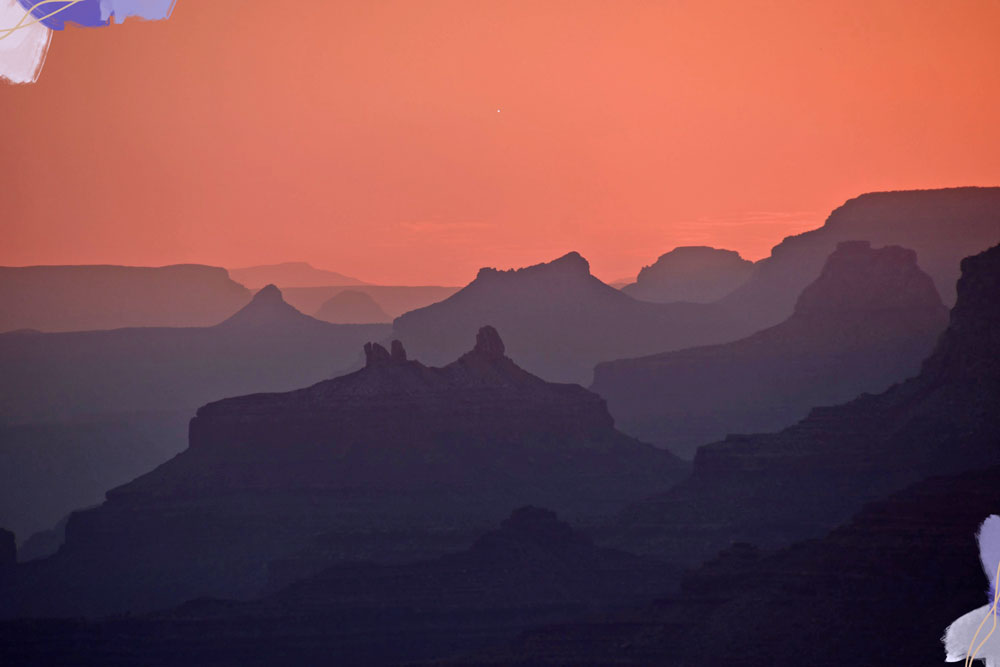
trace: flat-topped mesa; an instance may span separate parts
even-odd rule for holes
[[[648,459],[653,468],[659,466],[662,455],[616,431],[603,398],[577,385],[549,383],[523,370],[505,354],[505,344],[494,326],[480,328],[474,348],[450,364],[434,368],[408,358],[402,343],[394,340],[389,349],[374,341],[365,345],[366,366],[358,371],[291,392],[241,396],[210,403],[199,409],[189,428],[190,449],[178,458],[198,459],[202,451],[209,458],[181,474],[170,473],[170,464],[109,493],[109,497],[217,492],[222,488],[290,489],[306,480],[311,488],[334,488],[362,482],[358,466],[362,466],[373,484],[391,484],[401,488],[440,483],[461,483],[467,472],[454,462],[472,457],[496,473],[533,478],[540,474],[535,468],[553,457],[572,456],[586,468],[588,458],[615,455],[624,457],[621,464]],[[662,474],[678,462],[667,453]]]
[[[866,313],[922,309],[943,310],[940,297],[932,280],[918,265],[916,252],[895,245],[874,249],[868,241],[846,241],[840,243],[825,263],[820,276],[803,290],[793,311],[796,317],[817,317],[842,316],[847,313]]]

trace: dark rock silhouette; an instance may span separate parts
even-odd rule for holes
[[[729,319],[721,309],[711,304],[657,304],[636,300],[590,275],[588,262],[574,251],[552,262],[515,270],[482,269],[474,281],[444,301],[405,314],[394,321],[394,332],[413,354],[437,364],[456,355],[463,342],[483,325],[492,322],[503,331],[509,351],[530,371],[550,380],[589,383],[595,363],[607,359],[660,351],[701,342],[721,342],[752,331]]]
[[[568,620],[582,613],[648,602],[658,591],[674,586],[680,574],[656,561],[596,546],[549,510],[523,506],[467,549],[432,559],[404,564],[342,563],[252,602],[197,599],[172,610],[141,617],[109,619],[93,623],[50,621],[0,623],[0,658],[13,662],[70,660],[75,664],[190,664],[204,661],[208,655],[214,665],[319,664],[335,656],[337,664],[368,665],[446,657],[495,645],[534,625]],[[112,644],[101,640],[114,635]]]
[[[747,543],[734,545],[686,576],[678,593],[632,611],[530,631],[506,650],[464,659],[461,664],[608,664],[735,665],[741,667],[765,667],[777,664],[807,664],[822,667],[869,664],[888,651],[899,665],[942,665],[945,654],[940,640],[946,626],[963,613],[988,603],[988,585],[980,564],[975,534],[982,521],[1000,507],[1000,468],[993,467],[949,477],[933,477],[864,507],[852,520],[819,539],[799,543],[774,553],[764,553]]]
[[[214,324],[249,301],[251,292],[229,278],[225,269],[200,265],[178,265],[159,267],[138,267],[99,265],[0,267],[0,332],[22,329],[35,329],[43,331],[76,331],[145,326],[206,326]]]
[[[703,303],[714,302],[729,294],[747,280],[753,269],[753,263],[742,258],[738,252],[702,246],[682,246],[661,255],[654,264],[642,268],[635,281],[621,288],[624,292],[637,299],[662,303],[681,301]]]
[[[236,281],[251,289],[257,289],[269,284],[274,284],[281,288],[353,285],[365,284],[360,280],[331,271],[318,269],[305,262],[286,262],[284,263],[229,269],[229,275]]]
[[[776,324],[791,315],[798,296],[820,273],[825,260],[840,241],[865,240],[876,246],[897,245],[912,249],[916,252],[920,267],[931,276],[944,303],[949,306],[955,302],[955,283],[959,276],[959,264],[962,258],[982,251],[1000,241],[1000,188],[963,187],[947,189],[869,193],[850,200],[832,212],[821,228],[789,237],[773,248],[771,256],[756,263],[753,273],[746,283],[722,300],[722,304],[734,313],[758,323],[757,329]]]
[[[914,252],[893,246],[875,250],[863,242],[842,242],[827,261],[820,276],[803,291],[789,320],[736,342],[598,364],[592,389],[606,398],[621,430],[667,448],[682,456],[692,456],[697,446],[718,440],[731,433],[750,433],[776,431],[805,417],[812,406],[837,404],[866,392],[879,392],[917,372],[949,319],[931,279],[918,268]]]
[[[477,533],[515,506],[528,503],[552,507],[571,520],[594,523],[629,503],[664,489],[687,470],[675,457],[617,432],[601,398],[579,386],[548,383],[519,368],[507,355],[495,329],[482,328],[474,348],[449,365],[435,369],[409,359],[398,343],[391,353],[377,343],[365,346],[367,365],[357,372],[291,392],[242,396],[204,405],[190,424],[189,448],[155,470],[109,492],[102,507],[73,514],[66,528],[66,542],[54,557],[22,566],[17,589],[10,596],[13,614],[90,613],[148,609],[199,595],[243,596],[261,589],[266,582],[267,563],[302,550],[320,531],[369,532],[369,552],[350,555],[382,560],[426,554],[437,533]],[[76,583],[69,590],[57,584],[68,577]]]
[[[878,395],[865,395],[839,406],[814,409],[806,419],[776,434],[728,437],[725,441],[701,447],[695,458],[692,475],[666,493],[633,506],[623,513],[620,545],[642,552],[655,553],[686,562],[698,562],[734,541],[747,541],[768,549],[822,534],[850,517],[862,504],[934,474],[951,474],[1000,462],[997,435],[1000,431],[1000,366],[996,352],[1000,337],[1000,301],[996,298],[1000,275],[1000,245],[963,261],[957,301],[946,329],[918,375]]]
[[[198,406],[210,400],[253,391],[284,390],[316,382],[360,363],[359,350],[364,341],[387,336],[389,328],[383,325],[333,325],[305,316],[284,302],[277,288],[262,289],[251,302],[216,327],[142,328],[26,335],[0,333],[0,411],[6,423],[0,425],[0,520],[23,537],[51,527],[70,511],[102,501],[104,492],[159,464],[184,447],[187,422]]]
[[[327,322],[348,324],[353,323],[383,323],[390,322],[391,318],[370,295],[364,292],[353,290],[344,290],[329,298],[316,312],[316,318]]]

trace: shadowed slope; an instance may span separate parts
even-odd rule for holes
[[[609,408],[623,430],[685,456],[693,456],[697,447],[735,433],[767,432],[783,428],[806,416],[811,407],[839,403],[865,392],[877,392],[916,373],[949,319],[930,278],[918,268],[914,252],[891,246],[873,251],[867,242],[843,242],[827,261],[821,276],[801,293],[792,317],[782,323],[736,342],[598,364],[592,389],[608,399]]]
[[[949,326],[917,376],[878,395],[865,395],[841,406],[816,409],[797,425],[775,434],[734,437],[699,449],[691,477],[664,494],[638,504],[623,513],[621,545],[695,563],[735,540],[771,547],[820,534],[848,518],[861,504],[933,474],[954,473],[1000,461],[1000,337],[1000,245],[962,261],[963,272]]]

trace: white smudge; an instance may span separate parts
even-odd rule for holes
[[[0,78],[6,79],[14,83],[32,83],[36,81],[44,64],[51,39],[52,31],[40,23],[21,28],[9,33],[5,29],[12,28],[24,19],[26,11],[17,0],[0,0]],[[34,20],[30,17],[25,23]]]

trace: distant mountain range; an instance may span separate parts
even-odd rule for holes
[[[365,559],[382,560],[429,553],[425,543],[437,544],[436,533],[465,532],[470,538],[514,508],[527,503],[551,507],[575,522],[597,522],[611,516],[625,505],[662,490],[685,474],[687,467],[670,454],[617,432],[601,398],[579,386],[548,383],[519,368],[507,355],[497,331],[488,326],[479,331],[474,348],[443,368],[429,367],[409,359],[398,341],[389,349],[367,343],[365,369],[292,392],[242,396],[204,405],[191,422],[188,449],[151,472],[109,492],[103,506],[72,514],[66,529],[66,542],[54,557],[21,565],[14,588],[0,593],[7,614],[71,614],[147,610],[201,595],[244,596],[262,590],[269,562],[297,553],[322,531],[371,535]]]
[[[356,285],[366,284],[358,279],[335,272],[316,268],[305,262],[285,262],[283,263],[229,269],[229,274],[232,279],[251,289],[257,289],[269,284],[273,284],[283,289],[291,287],[310,287]]]
[[[745,283],[722,300],[721,304],[741,316],[760,323],[759,329],[777,323],[791,315],[797,298],[804,288],[818,277],[826,259],[840,241],[867,240],[874,246],[897,245],[915,250],[919,267],[931,276],[944,303],[949,306],[955,302],[955,285],[960,273],[959,265],[962,258],[982,251],[1000,241],[1000,187],[964,187],[946,189],[868,193],[850,200],[832,212],[821,228],[786,238],[773,248],[770,256],[756,263],[753,273]]]
[[[842,242],[828,259],[819,277],[801,293],[790,319],[735,342],[598,364],[592,389],[608,399],[609,408],[624,431],[689,458],[699,445],[719,440],[731,433],[772,432],[804,418],[811,407],[839,403],[866,392],[880,392],[916,373],[949,319],[932,281],[918,266],[914,252],[893,246],[873,250],[865,241]]]
[[[183,448],[186,424],[198,406],[210,400],[253,391],[289,389],[322,380],[361,363],[360,346],[368,340],[384,338],[390,332],[387,325],[332,325],[304,315],[285,303],[274,286],[261,290],[250,303],[216,326],[179,328],[128,328],[104,331],[0,334],[0,413],[6,423],[0,425],[0,524],[18,530],[22,539],[32,532],[50,527],[71,510],[99,502],[109,487],[125,482]]]
[[[636,300],[591,276],[587,261],[575,252],[546,264],[509,271],[483,268],[473,282],[443,301],[406,313],[394,320],[394,334],[416,353],[436,364],[455,356],[466,338],[487,321],[503,329],[510,348],[527,369],[551,380],[590,383],[594,366],[600,362],[733,341],[779,323],[791,316],[800,293],[818,278],[826,260],[841,241],[869,241],[873,246],[898,245],[916,250],[918,266],[930,276],[946,304],[954,303],[954,284],[962,257],[981,251],[1000,241],[1000,188],[959,188],[955,189],[868,194],[850,201],[833,213],[822,228],[783,240],[766,259],[758,262],[744,284],[722,299],[709,304],[681,303],[657,304]]]
[[[394,335],[421,356],[436,362],[454,356],[462,338],[466,338],[485,322],[493,322],[504,331],[511,351],[531,371],[553,381],[590,383],[593,366],[601,360],[644,354],[691,345],[698,341],[722,342],[736,335],[751,333],[729,319],[724,310],[712,304],[659,304],[636,300],[591,275],[588,262],[575,251],[549,263],[508,271],[481,269],[475,281],[443,301],[402,315],[393,322]]]
[[[733,437],[698,449],[691,476],[662,495],[638,503],[622,513],[618,546],[687,563],[698,563],[734,541],[746,541],[767,549],[818,536],[850,518],[862,505],[931,475],[952,474],[1000,463],[1000,357],[997,353],[1000,335],[1000,245],[963,261],[956,305],[951,311],[950,324],[916,376],[877,395],[864,395],[842,405],[814,409],[803,421],[778,433]]]
[[[622,286],[621,290],[637,299],[663,303],[681,301],[707,303],[719,300],[733,291],[747,280],[753,271],[754,263],[744,259],[735,251],[717,249],[704,246],[682,246],[661,255],[655,263],[641,269],[635,282]]]
[[[0,332],[24,329],[47,331],[76,331],[145,326],[208,326],[214,324],[249,302],[252,292],[230,279],[225,269],[194,264],[157,267],[108,266],[104,265],[0,267]]]

